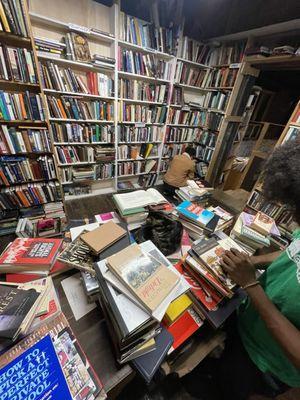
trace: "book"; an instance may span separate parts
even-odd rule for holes
[[[180,315],[192,305],[192,301],[191,300],[188,296],[187,294],[183,294],[172,302],[169,306],[167,310],[164,318],[167,322],[169,324],[173,323]]]
[[[181,345],[194,333],[203,325],[203,322],[196,312],[191,308],[183,313],[175,322],[168,326],[166,324],[165,326],[169,333],[173,336],[174,342],[173,341],[172,351],[176,349]]]
[[[119,223],[120,221],[117,214],[114,212],[106,212],[108,213],[103,213],[95,215],[95,219],[99,224],[103,224],[108,222],[111,221],[116,222],[114,223]]]
[[[0,257],[0,273],[10,273],[30,271],[36,271],[37,274],[40,271],[48,272],[53,264],[62,244],[62,240],[60,239],[23,238],[16,238],[2,254]]]
[[[98,255],[104,250],[119,240],[126,235],[126,231],[121,227],[112,221],[107,222],[109,223],[104,224],[92,231],[82,234],[81,237],[82,241],[89,246],[89,247],[94,254]]]
[[[6,390],[10,393],[17,393],[23,380],[23,376],[26,375],[28,380],[27,391],[27,395],[38,400],[47,398],[50,392],[53,400],[71,400],[80,399],[85,400],[96,398],[99,394],[103,400],[105,397],[102,384],[87,359],[71,329],[63,313],[43,325],[6,352],[0,356],[0,376],[6,383]],[[10,372],[12,368],[18,371],[18,375],[14,375],[14,379],[11,378]]]
[[[68,244],[67,245],[62,252],[58,255],[57,260],[73,268],[76,268],[82,271],[85,271],[95,276],[95,272],[93,267],[96,260],[95,254],[93,255],[89,246],[82,241],[82,236],[89,231],[83,231],[80,235],[76,237],[76,239]]]
[[[273,226],[275,222],[274,219],[264,213],[260,211],[258,211],[254,218],[254,219],[250,227],[259,233],[266,236],[270,235],[272,231]]]
[[[201,227],[206,227],[210,221],[215,217],[214,213],[203,208],[198,205],[193,203],[189,201],[185,201],[181,203],[176,207],[176,209],[179,214],[185,217]]]
[[[173,290],[180,280],[177,275],[156,259],[144,253],[137,244],[133,244],[120,252],[108,258],[107,261],[108,268],[126,285],[133,295],[137,297],[145,308],[152,314],[169,293]]]
[[[118,194],[112,195],[115,202],[122,214],[126,214],[127,211],[133,210],[140,209],[150,205],[155,205],[159,204],[168,203],[168,201],[155,189],[151,188],[146,191],[140,190],[128,193]]]
[[[37,302],[40,293],[33,289],[25,290],[19,289],[17,285],[11,285],[3,283],[0,286],[0,317],[1,321],[0,328],[0,337],[10,339],[14,342],[21,332],[24,321],[32,311],[33,307],[37,308]]]
[[[91,57],[88,40],[87,39],[83,34],[80,34],[76,32],[72,32],[69,34],[70,36],[67,35],[67,41],[69,37],[71,42],[71,46],[74,50],[74,60],[82,62],[91,62]]]

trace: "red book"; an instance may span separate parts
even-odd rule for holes
[[[18,274],[6,274],[6,282],[15,283],[25,283],[33,281],[39,279],[41,279],[41,275],[37,274],[25,273],[20,273]]]
[[[52,267],[50,271],[50,275],[53,277],[57,276],[58,275],[71,269],[73,268],[71,266],[64,263],[60,261],[56,260]]]
[[[201,276],[197,276],[197,280],[193,275],[192,270],[185,266],[184,266],[182,262],[178,262],[175,266],[178,272],[183,276],[190,286],[190,290],[197,301],[198,300],[201,304],[203,304],[208,311],[215,310],[220,302],[224,299],[217,293],[213,289]]]
[[[49,271],[49,270],[53,264],[59,250],[60,250],[62,243],[62,239],[34,238],[17,238],[11,244],[2,254],[0,257],[0,272],[3,273],[31,271]]]
[[[174,350],[182,344],[195,332],[203,325],[203,322],[198,315],[194,310],[190,308],[186,311],[172,324],[170,326],[166,326],[166,328],[173,337],[174,338],[173,349]]]

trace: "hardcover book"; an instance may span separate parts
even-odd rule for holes
[[[25,391],[24,382],[24,376],[26,376],[26,398],[33,398],[36,400],[78,400],[93,400],[100,394],[100,399],[106,398],[101,383],[93,370],[75,337],[64,315],[61,313],[53,320],[45,324],[14,346],[0,357],[0,378],[6,385],[5,389],[7,394],[6,400],[13,400],[17,394],[20,395],[20,388]],[[12,368],[16,373],[11,375]]]
[[[110,246],[125,236],[127,232],[121,227],[112,221],[107,222],[109,223],[104,224],[92,231],[82,234],[81,237],[82,241],[87,245],[88,245],[92,252],[97,255]]]
[[[182,215],[190,220],[195,223],[202,227],[205,227],[214,217],[214,213],[203,208],[198,205],[193,203],[189,201],[184,201],[176,207],[177,211]]]
[[[18,289],[18,285],[10,285],[0,284],[0,337],[7,338],[13,340],[17,338],[21,331],[21,326],[24,321],[25,320],[35,304],[39,296],[39,292],[33,289],[27,290]]]
[[[76,268],[80,270],[85,271],[93,275],[95,275],[94,267],[93,267],[97,257],[93,255],[89,246],[82,241],[82,236],[89,231],[83,231],[74,241],[69,243],[66,247],[59,255],[56,260],[66,264],[71,267]]]
[[[0,257],[0,273],[19,272],[23,272],[27,270],[33,271],[48,271],[51,267],[55,260],[55,258],[62,244],[62,239],[23,238],[17,238],[2,254]]]
[[[109,268],[128,288],[141,302],[148,311],[152,314],[177,284],[179,282],[179,278],[174,272],[170,270],[157,259],[144,253],[136,243],[115,254],[107,259],[107,264]]]
[[[86,37],[84,35],[73,32],[70,33],[71,37],[72,45],[74,52],[75,60],[83,62],[91,62],[91,56],[88,41]]]

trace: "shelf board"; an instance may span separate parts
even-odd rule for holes
[[[168,123],[165,125],[170,126],[180,127],[193,128],[201,128],[205,129],[204,126],[200,125],[201,124],[197,125],[194,125],[182,124]]]
[[[127,142],[118,142],[118,144],[129,144],[127,145],[136,144],[144,144],[151,143],[155,144],[162,143],[162,141],[129,141]]]
[[[139,125],[156,125],[161,126],[165,124],[165,123],[146,122],[132,121],[119,121],[118,124],[127,125],[133,125],[131,124],[136,125],[134,124]]]
[[[40,24],[49,26],[57,29],[58,27],[60,30],[67,31],[75,31],[74,26],[72,29],[69,27],[69,23],[64,22],[56,19],[47,17],[37,13],[31,12],[30,11],[29,15],[32,22],[35,22]],[[82,27],[87,30],[84,34],[93,40],[102,42],[113,43],[115,40],[115,38],[104,34],[98,33],[92,31],[88,28]]]
[[[170,59],[174,58],[174,56],[170,54],[159,51],[155,49],[149,48],[139,45],[131,43],[126,41],[120,40],[118,40],[118,44],[122,47],[125,47],[130,49],[135,50],[146,53],[152,54],[156,56],[161,58]]]
[[[20,82],[8,80],[0,79],[0,85],[1,89],[7,88],[9,90],[15,90],[19,91],[26,90],[33,90],[33,89],[41,91],[40,90],[40,86],[41,85],[27,82]]]
[[[198,67],[202,69],[212,69],[212,67],[204,64],[195,62],[184,58],[177,58],[177,62],[178,61],[188,64]]]
[[[194,143],[194,141],[186,141],[181,140],[177,141],[166,141],[165,144],[172,144],[176,143],[174,144],[179,143]]]
[[[100,99],[105,100],[109,100],[113,101],[115,97],[111,96],[106,96],[96,95],[83,93],[64,91],[59,91],[52,89],[43,89],[44,93],[49,94],[47,93],[54,94],[69,96],[72,96],[83,97]]]
[[[62,146],[66,145],[73,146],[80,146],[87,145],[89,146],[105,144],[106,145],[114,145],[114,143],[106,142],[54,142],[53,145],[56,146]]]
[[[17,35],[16,35],[12,33],[1,31],[0,34],[0,41],[1,43],[5,43],[9,45],[20,46],[27,47],[25,48],[31,47],[31,41],[29,37],[25,37]]]
[[[84,179],[77,181],[65,182],[61,182],[61,185],[65,186],[70,185],[76,185],[84,183],[97,183],[114,179],[114,177],[109,177],[109,178],[91,179]]]
[[[159,159],[159,157],[157,156],[152,156],[154,157],[140,158],[134,159],[130,158],[126,159],[118,159],[117,162],[121,162],[142,161],[152,160]]]
[[[51,122],[69,122],[86,123],[109,124],[113,124],[114,122],[114,121],[91,119],[78,119],[66,118],[68,119],[62,118],[58,118],[50,117],[49,120]]]
[[[232,90],[233,88],[233,86],[228,87],[224,86],[221,86],[217,87],[207,87],[207,89],[211,91],[212,90],[216,91],[223,90]]]
[[[287,125],[297,127],[299,128],[300,127],[300,123],[295,122],[291,122]]]
[[[58,64],[62,64],[63,65],[72,67],[75,69],[98,71],[109,72],[114,72],[114,66],[111,68],[104,65],[103,66],[86,63],[60,58],[55,57],[48,55],[42,55],[37,52],[37,55],[40,60],[48,60]]]
[[[95,161],[91,162],[87,161],[86,162],[82,162],[66,163],[63,164],[59,163],[58,162],[57,166],[62,168],[65,167],[75,166],[88,165],[93,165],[97,163]]]
[[[202,91],[217,91],[217,89],[215,88],[210,88],[212,89],[205,87],[206,88],[200,87],[198,87],[186,84],[175,82],[174,85],[175,86],[181,87],[189,90]]]
[[[154,171],[150,172],[152,171],[148,172],[145,172],[132,174],[122,175],[118,175],[118,178],[120,178],[133,177],[142,175],[155,174],[158,172]]]
[[[102,194],[107,194],[114,193],[117,191],[112,187],[107,187],[109,188],[105,188],[93,190],[92,191],[91,193],[74,195],[65,195],[65,199],[66,201],[74,199],[78,199],[83,198],[90,197]]]
[[[118,71],[118,75],[121,77],[129,78],[131,79],[144,80],[151,81],[159,83],[165,83],[169,84],[170,82],[170,80],[166,80],[158,78],[152,77],[150,77],[143,75],[127,72],[122,71]]]
[[[219,113],[221,114],[225,114],[225,112],[224,110],[214,109],[216,108],[211,108],[203,106],[198,105],[200,106],[185,104],[180,105],[174,104],[170,104],[170,107],[174,108],[178,108],[178,109],[186,107],[190,107],[192,109],[198,109],[205,110],[209,112]]]
[[[118,98],[119,101],[128,102],[126,103],[141,104],[148,104],[159,105],[163,106],[164,105],[168,105],[164,102],[160,102],[144,100],[140,100],[124,98]]]
[[[2,124],[17,125],[44,125],[48,123],[46,121],[38,120],[9,120],[11,121],[4,120],[0,120],[1,125]]]
[[[10,157],[23,156],[33,156],[31,155],[38,156],[48,154],[52,154],[52,152],[50,151],[41,151],[37,152],[19,152],[12,154],[14,153],[6,154],[1,154],[1,156]]]
[[[50,179],[43,179],[31,180],[19,182],[11,183],[9,183],[9,186],[0,184],[1,189],[2,188],[9,188],[10,186],[27,185],[32,183],[36,183],[47,182],[45,183],[58,180],[56,179],[58,178],[54,178]]]

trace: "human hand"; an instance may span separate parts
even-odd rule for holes
[[[225,251],[220,261],[220,265],[221,265],[223,269],[235,283],[241,286],[245,286],[253,282],[255,282],[256,278],[255,273],[255,268],[253,263],[248,255],[239,251],[235,249],[231,249],[230,251]]]

